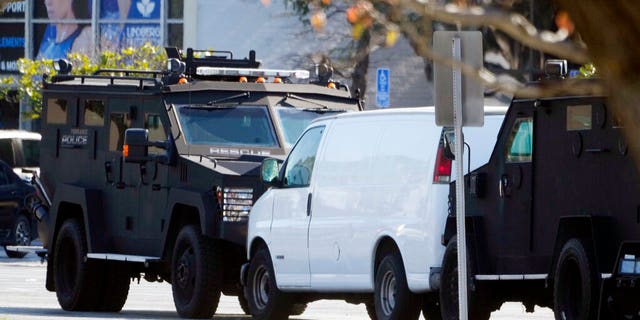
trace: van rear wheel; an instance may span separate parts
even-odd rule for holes
[[[381,261],[376,271],[374,297],[376,314],[378,319],[391,320],[418,319],[420,311],[419,297],[411,292],[408,287],[404,267],[400,255],[394,252],[386,255]]]
[[[269,251],[263,246],[255,255],[251,260],[249,267],[245,294],[248,300],[251,313],[254,319],[261,320],[265,320],[269,319],[274,320],[287,319],[291,313],[292,305],[290,298],[287,294],[280,291],[277,286]]]
[[[188,225],[183,227],[177,237],[172,258],[172,287],[174,303],[179,316],[186,318],[211,318],[217,309],[221,293],[221,267],[214,241],[202,235],[198,228],[194,225]]]
[[[554,285],[554,311],[556,319],[595,319],[599,296],[598,279],[592,257],[593,255],[591,248],[585,240],[573,238],[566,242],[559,255],[555,270]]]

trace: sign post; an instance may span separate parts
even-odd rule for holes
[[[484,112],[483,89],[480,83],[462,75],[460,68],[453,68],[436,64],[435,71],[435,98],[436,124],[444,126],[453,126],[455,138],[454,152],[456,164],[456,213],[458,274],[459,320],[468,320],[467,279],[468,275],[465,219],[464,160],[464,145],[463,126],[482,126],[484,121]],[[472,65],[477,67],[482,66],[482,36],[480,32],[448,32],[436,31],[434,35],[434,50],[442,56],[452,57],[454,61]]]
[[[390,103],[390,74],[388,68],[377,68],[377,78],[376,85],[377,89],[376,94],[376,105],[380,108],[388,108]]]

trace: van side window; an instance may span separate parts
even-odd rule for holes
[[[145,119],[144,128],[148,129],[149,135],[149,141],[164,141],[167,139],[167,135],[165,131],[159,114],[151,113],[145,113]],[[160,148],[156,147],[149,147],[148,151],[150,155],[151,154],[163,154],[164,150]]]
[[[105,112],[104,102],[101,100],[86,100],[84,106],[84,124],[88,126],[104,126],[104,110]]]
[[[67,118],[67,100],[63,99],[54,98],[50,98],[47,102],[47,112],[46,119],[48,124],[66,124]]]
[[[0,139],[0,160],[4,161],[10,166],[15,166],[15,160],[14,156],[15,154],[13,145],[11,139]]]
[[[506,162],[531,162],[532,158],[532,147],[533,125],[533,120],[530,116],[526,118],[518,118],[515,123],[512,129],[507,143],[506,154]]]
[[[124,140],[124,134],[125,130],[131,127],[131,121],[126,113],[110,113],[109,138],[109,151],[122,151],[123,144]]]
[[[316,155],[321,138],[324,131],[324,126],[312,128],[305,132],[289,155],[284,173],[284,187],[304,187],[309,185],[312,173]]]

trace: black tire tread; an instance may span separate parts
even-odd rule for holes
[[[558,306],[562,304],[561,300],[559,296],[559,291],[568,285],[558,279],[560,276],[560,264],[564,262],[567,254],[574,255],[573,258],[578,260],[582,265],[581,271],[586,271],[590,274],[585,278],[583,273],[582,285],[582,293],[589,292],[589,302],[583,305],[583,309],[579,311],[579,318],[587,320],[593,320],[597,318],[598,314],[599,289],[598,282],[598,275],[595,267],[592,262],[595,261],[593,250],[587,239],[579,238],[570,238],[563,246],[558,257],[554,272],[554,292],[553,296],[554,302],[554,313],[556,319],[562,319],[567,317]],[[584,290],[587,286],[591,290]]]
[[[289,296],[277,289],[276,282],[272,283],[273,287],[271,291],[272,295],[269,299],[269,305],[263,310],[260,309],[255,305],[252,288],[255,269],[257,268],[256,263],[264,263],[264,266],[269,273],[271,278],[275,281],[275,277],[269,251],[266,247],[261,247],[252,258],[250,263],[247,280],[247,284],[245,287],[245,296],[247,297],[253,319],[260,320],[283,320],[288,319],[292,311],[293,304]]]
[[[185,225],[178,235],[176,242],[176,247],[183,237],[195,236],[196,240],[196,244],[199,248],[201,253],[199,271],[203,271],[198,282],[201,286],[195,289],[197,297],[192,297],[190,302],[185,305],[180,305],[175,293],[176,281],[172,281],[172,285],[174,292],[174,303],[179,315],[184,318],[211,318],[217,309],[221,293],[222,277],[222,265],[220,259],[218,259],[218,249],[214,240],[206,237],[201,234],[198,227],[194,225]],[[175,267],[175,257],[176,253],[174,251],[172,261],[172,269]],[[182,235],[185,234],[191,233],[191,235]],[[176,270],[172,270],[172,277],[174,271]]]
[[[419,296],[413,293],[409,290],[406,278],[406,274],[400,254],[396,252],[391,252],[384,257],[376,269],[374,298],[377,318],[381,320],[410,320],[419,318],[420,310],[420,301]],[[385,317],[380,305],[376,302],[380,301],[379,285],[381,274],[383,274],[388,265],[394,273],[396,284],[396,304],[392,313],[389,317]]]

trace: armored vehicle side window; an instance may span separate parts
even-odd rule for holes
[[[567,131],[584,130],[590,130],[592,127],[592,105],[577,105],[575,106],[567,106]]]
[[[532,159],[532,147],[533,125],[533,119],[529,117],[527,118],[518,118],[513,127],[508,140],[506,151],[506,162],[530,162]]]
[[[149,135],[149,141],[165,141],[167,138],[167,136],[159,114],[147,113],[145,115],[145,129],[148,129]],[[154,147],[149,147],[148,152],[151,154],[163,154],[164,150],[160,148]]]
[[[86,100],[84,104],[84,124],[88,126],[104,126],[104,110],[105,112],[104,103],[102,100]]]
[[[67,100],[63,99],[52,98],[47,100],[47,124],[65,124],[67,120]]]
[[[285,141],[288,147],[293,146],[298,138],[310,122],[317,117],[340,113],[345,112],[340,110],[314,109],[299,109],[294,107],[276,106],[275,109],[283,130]]]
[[[131,127],[131,122],[126,113],[111,113],[110,116],[109,142],[109,151],[122,151],[125,130]]]
[[[288,159],[284,174],[284,187],[304,187],[309,185],[312,173],[316,155],[321,138],[325,128],[323,127],[315,127],[310,129],[304,134],[291,152]]]
[[[265,147],[274,147],[278,146],[273,126],[266,106],[250,106],[246,105],[238,106],[180,105],[176,105],[180,121],[187,143],[200,145],[242,146]]]

